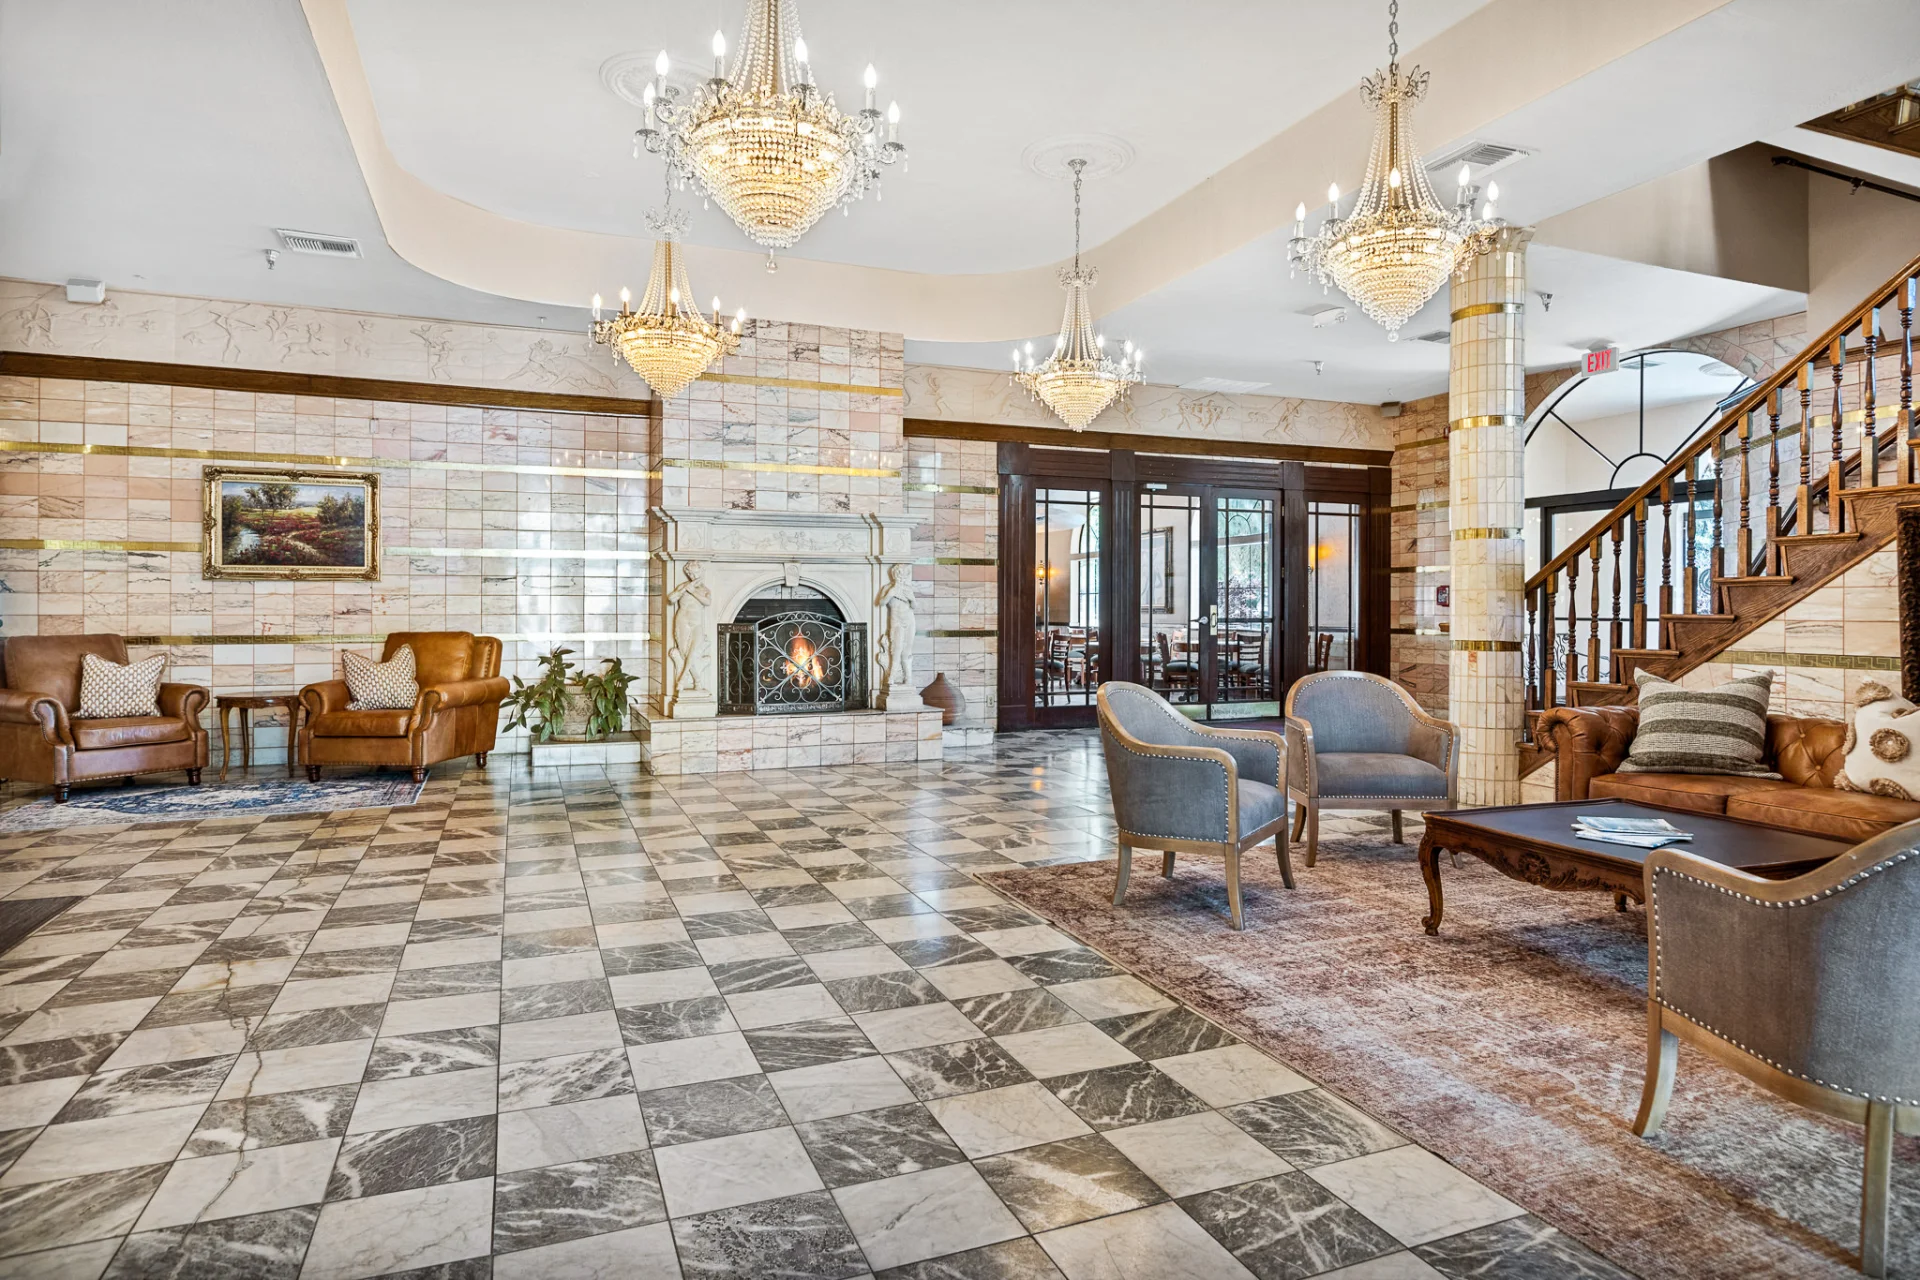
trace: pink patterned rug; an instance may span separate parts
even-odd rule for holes
[[[1228,928],[1217,859],[1185,858],[1170,881],[1159,877],[1157,855],[1138,854],[1125,906],[1112,907],[1113,863],[1081,863],[988,874],[983,881],[1367,1110],[1616,1262],[1648,1277],[1855,1277],[1861,1133],[1778,1100],[1685,1046],[1664,1133],[1648,1142],[1629,1131],[1640,1093],[1645,1039],[1645,933],[1641,913],[1617,914],[1605,894],[1556,894],[1509,880],[1473,859],[1445,869],[1446,919],[1439,938],[1426,937],[1419,923],[1427,902],[1412,850],[1371,833],[1324,839],[1316,868],[1296,867],[1298,890],[1285,891],[1272,857],[1252,857],[1243,869],[1247,930]],[[1896,1147],[1891,1275],[1920,1276],[1920,1142],[1901,1138]]]

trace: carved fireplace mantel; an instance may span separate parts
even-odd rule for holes
[[[810,587],[830,597],[849,621],[864,621],[872,637],[911,635],[912,609],[893,580],[892,566],[902,565],[910,579],[912,518],[840,512],[748,511],[656,506],[651,513],[659,536],[654,556],[663,563],[665,662],[657,696],[658,716],[674,720],[710,718],[718,714],[715,628],[733,619],[744,602],[770,586]],[[867,681],[876,707],[892,712],[919,711],[923,706],[909,679],[888,679],[905,669],[882,644],[876,644]]]

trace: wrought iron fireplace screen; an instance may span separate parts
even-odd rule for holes
[[[799,603],[790,599],[752,601],[735,622],[719,627],[722,662],[720,710],[723,714],[827,713],[866,706],[866,626],[843,621],[829,600],[807,600],[809,607],[768,613],[768,606]]]

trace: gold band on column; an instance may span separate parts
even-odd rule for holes
[[[1449,422],[1449,432],[1499,426],[1524,427],[1525,415],[1517,414],[1492,414],[1468,416]]]
[[[1505,314],[1520,314],[1525,312],[1525,304],[1518,302],[1490,302],[1470,305],[1450,312],[1450,321],[1457,321],[1484,315]]]
[[[1457,529],[1451,532],[1451,539],[1456,540],[1479,539],[1516,539],[1524,536],[1524,530],[1519,528],[1481,527]]]
[[[1520,652],[1521,644],[1517,641],[1495,640],[1455,639],[1451,641],[1451,649],[1458,651],[1496,652]]]

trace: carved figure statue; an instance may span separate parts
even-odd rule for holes
[[[691,560],[682,566],[683,580],[668,592],[669,636],[665,677],[665,687],[669,697],[675,699],[704,692],[704,660],[711,633],[708,612],[711,605],[711,591],[704,581],[704,564]]]
[[[910,576],[911,567],[903,562],[890,565],[888,581],[875,601],[876,609],[883,614],[876,653],[883,675],[885,692],[908,691],[912,688],[911,664],[916,628],[914,591]]]

